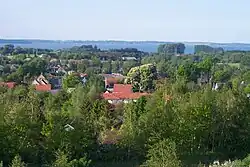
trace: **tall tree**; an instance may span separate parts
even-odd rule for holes
[[[63,87],[66,91],[68,88],[75,88],[77,85],[81,83],[80,77],[76,75],[72,74],[71,75],[67,75],[63,80]]]
[[[135,90],[149,91],[154,89],[154,80],[158,79],[157,78],[157,73],[156,66],[152,64],[146,64],[141,66],[132,68],[131,69],[128,73],[127,75],[131,78],[133,85],[134,83]]]
[[[164,44],[160,45],[158,49],[158,53],[171,54],[184,54],[185,49],[185,45],[181,43],[176,43],[172,44]]]
[[[23,162],[22,161],[20,156],[18,155],[16,156],[15,156],[12,162],[10,167],[26,167],[25,163]]]
[[[149,167],[180,167],[181,165],[181,164],[176,154],[175,145],[173,142],[166,140],[164,140],[152,146],[149,150],[147,155],[148,159],[145,164]]]

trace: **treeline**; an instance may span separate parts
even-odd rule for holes
[[[173,54],[184,54],[185,49],[185,45],[182,43],[175,43],[173,44],[161,44],[158,48],[158,53]]]
[[[186,48],[184,44],[182,43],[172,43],[168,44],[161,44],[158,48],[158,53],[171,54],[180,54],[180,55],[185,53],[185,48]],[[208,45],[195,45],[194,48],[194,54],[197,54],[202,52],[204,53],[208,53],[219,54],[224,52],[224,49],[220,47],[216,48],[212,47]]]
[[[2,47],[0,47],[0,54],[3,55],[10,55],[25,54],[48,54],[52,52],[54,50],[48,49],[39,49],[29,48],[15,47],[14,45],[8,44],[10,45],[6,45]]]
[[[107,61],[108,60],[121,60],[123,56],[124,57],[133,57],[138,58],[143,57],[148,55],[150,54],[137,50],[139,49],[133,48],[124,48],[118,49],[102,50],[98,48],[96,47],[98,46],[87,45],[83,45],[81,46],[77,46],[67,49],[63,49],[58,51],[59,58],[75,59],[79,60],[80,59],[91,59],[91,57],[96,56],[103,60]]]
[[[62,49],[68,51],[72,53],[76,53],[87,52],[95,52],[100,51],[100,48],[99,50],[95,44],[95,46],[89,45],[84,45],[80,46],[75,46],[71,48],[67,49]]]
[[[129,53],[142,53],[142,51],[137,50],[139,49],[133,48],[123,48],[119,49],[110,49],[110,51],[115,52]]]
[[[194,50],[195,50],[194,53],[196,54],[201,52],[208,53],[212,53],[216,54],[219,53],[217,54],[222,53],[224,52],[224,49],[220,47],[216,48],[206,45],[195,45]]]

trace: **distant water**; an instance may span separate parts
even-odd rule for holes
[[[103,43],[95,42],[76,43],[63,43],[65,42],[52,43],[40,42],[42,43],[36,42],[29,44],[14,44],[12,45],[28,48],[37,48],[48,49],[52,49],[56,50],[58,49],[69,48],[74,46],[89,45],[95,45],[99,48],[105,50],[112,49],[131,48],[136,48],[139,50],[147,52],[156,52],[159,45],[160,44],[152,43],[116,43],[106,42],[108,43],[102,42]],[[7,44],[8,43],[0,43],[0,46]]]
[[[162,42],[135,42],[111,41],[89,41],[73,42],[69,41],[65,42],[61,41],[30,41],[26,43],[22,42],[19,43],[15,41],[14,43],[8,42],[10,43],[5,43],[6,41],[5,41],[1,43],[0,41],[0,46],[2,46],[6,44],[12,44],[16,46],[19,46],[27,48],[34,48],[51,49],[58,50],[56,49],[69,48],[74,46],[89,45],[96,45],[98,48],[106,50],[109,49],[131,48],[136,48],[139,50],[147,52],[157,52],[157,49],[160,44],[162,44]],[[250,51],[250,44],[220,44],[213,43],[209,44],[206,44],[215,47],[221,47],[225,49],[223,50],[241,50]],[[199,44],[197,43],[185,43],[186,48],[185,51],[186,54],[194,53],[194,45]],[[202,43],[200,44],[204,44],[206,43]]]

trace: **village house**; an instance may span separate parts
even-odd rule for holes
[[[57,71],[59,67],[57,66],[52,66],[47,69],[50,73],[56,73],[56,71]]]
[[[52,87],[52,89],[61,89],[62,85],[62,77],[51,75],[49,75],[48,80]]]
[[[32,83],[32,85],[45,85],[49,84],[49,81],[41,74],[40,76],[35,79]]]
[[[102,74],[103,78],[104,76],[105,87],[108,91],[112,92],[114,87],[114,84],[117,84],[122,82],[125,78],[123,75],[115,73],[111,73],[113,74]]]
[[[85,84],[87,81],[87,77],[89,76],[85,73],[81,73],[79,74],[82,84]]]
[[[35,79],[32,83],[32,85],[34,85],[36,90],[39,91],[51,91],[52,87],[48,80],[41,74],[40,76]]]
[[[128,84],[114,84],[114,87],[113,92],[106,91],[103,95],[102,95],[104,99],[108,101],[110,104],[127,103],[132,102],[130,101],[135,101],[140,98],[140,97],[150,95],[147,93],[133,92],[132,89],[132,85]]]
[[[60,61],[58,59],[54,58],[49,61],[49,62],[53,64],[56,64]]]
[[[4,86],[10,89],[14,88],[16,85],[16,83],[14,82],[0,82],[0,86]]]
[[[122,57],[122,60],[125,61],[132,61],[132,60],[136,61],[138,59],[135,57],[130,57],[126,56],[128,57]]]
[[[55,71],[57,74],[61,74],[59,73],[63,74],[67,74],[67,72],[63,67],[59,66],[59,68]]]

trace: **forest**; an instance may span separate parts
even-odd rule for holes
[[[0,167],[120,167],[202,167],[206,166],[245,167],[250,165],[250,66],[250,52],[244,51],[225,51],[221,48],[215,48],[201,45],[196,47],[195,54],[184,54],[185,44],[172,44],[160,45],[157,53],[145,53],[133,48],[106,50],[99,49],[95,46],[83,46],[60,50],[25,49],[8,45],[0,48],[0,83],[11,82],[19,83],[12,90],[5,86],[0,86]],[[100,74],[120,73],[127,77],[128,82],[132,84],[134,92],[144,92],[150,94],[130,103],[120,103],[114,106],[102,97],[102,93],[106,91],[103,78]],[[62,78],[62,89],[54,95],[49,92],[37,92],[31,84],[32,80],[42,73],[46,76],[51,75]],[[72,71],[88,74],[87,82],[83,85],[77,77],[62,72],[55,73],[52,67],[59,65],[67,71]],[[123,59],[123,57],[133,57],[134,59]],[[75,88],[71,93],[68,88]]]

